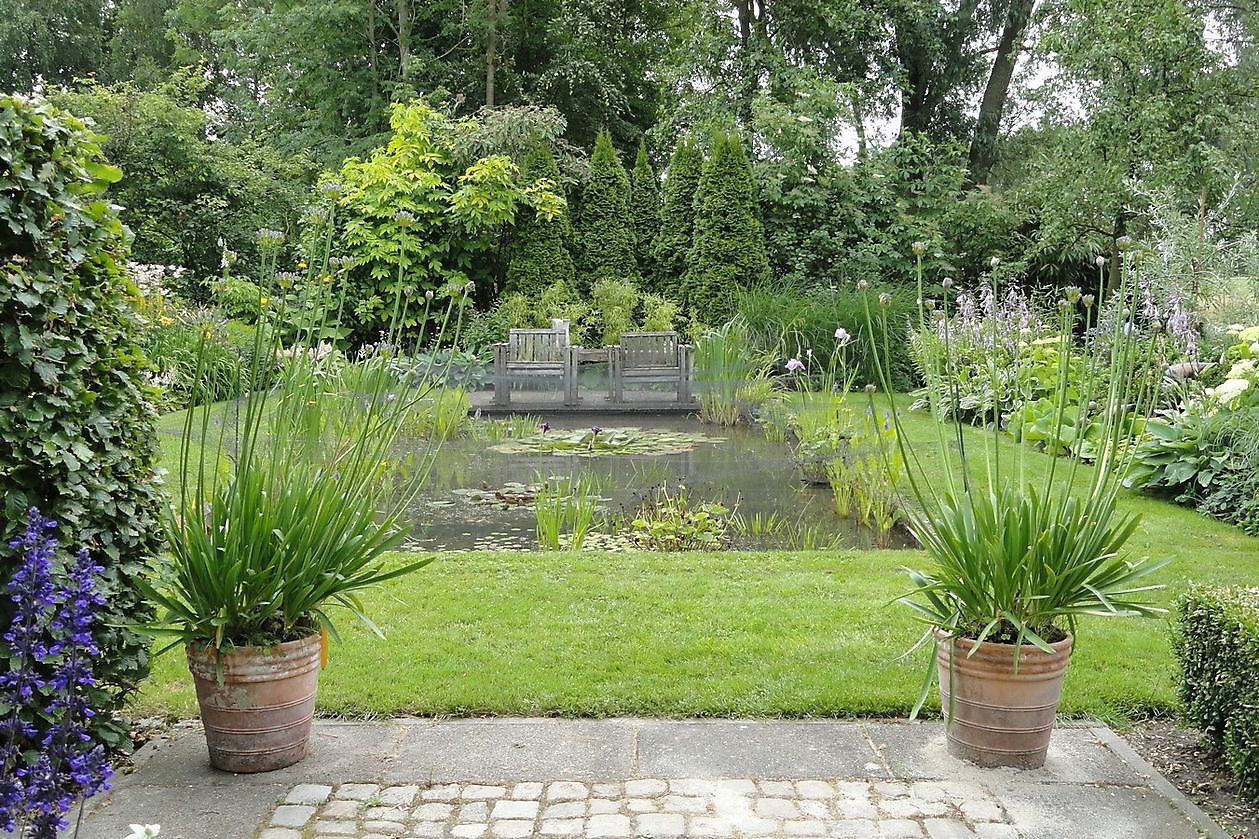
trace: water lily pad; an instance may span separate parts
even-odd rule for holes
[[[723,441],[700,433],[630,427],[566,430],[553,430],[501,443],[492,447],[493,451],[506,454],[550,454],[589,457],[609,455],[664,455],[685,453],[702,444],[716,444]]]
[[[534,484],[525,484],[517,482],[509,482],[498,488],[487,487],[454,489],[453,494],[465,499],[472,504],[496,507],[500,509],[529,506],[534,502],[538,486]]]

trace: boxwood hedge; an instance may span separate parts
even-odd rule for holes
[[[1193,587],[1177,601],[1178,612],[1173,635],[1175,651],[1181,666],[1180,694],[1188,719],[1205,734],[1210,744],[1223,755],[1242,792],[1259,800],[1259,587]]]

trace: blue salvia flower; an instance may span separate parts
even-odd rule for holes
[[[101,745],[94,745],[88,728],[94,715],[85,691],[97,683],[92,666],[100,652],[93,635],[97,613],[106,600],[97,587],[97,578],[105,569],[94,563],[84,549],[64,568],[64,583],[54,583],[53,572],[58,543],[51,533],[56,524],[31,508],[24,533],[9,545],[21,554],[22,562],[7,586],[8,596],[18,605],[10,626],[1,636],[10,649],[10,671],[0,674],[0,706],[11,709],[0,721],[0,830],[39,839],[52,839],[69,825],[64,816],[75,802],[107,788],[112,771]],[[43,720],[42,729],[30,720]],[[24,755],[34,751],[33,761]]]

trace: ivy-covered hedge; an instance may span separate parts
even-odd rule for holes
[[[132,300],[137,291],[123,270],[128,235],[104,191],[121,173],[103,161],[97,138],[83,122],[43,101],[0,96],[0,285],[0,481],[5,495],[0,531],[0,585],[11,577],[19,559],[8,545],[24,525],[29,507],[36,506],[57,523],[61,544],[86,547],[104,571],[102,586],[107,602],[97,641],[103,653],[97,671],[101,682],[88,697],[97,712],[94,735],[111,747],[129,744],[126,726],[112,714],[149,670],[148,640],[124,627],[144,619],[148,608],[133,584],[160,545],[157,514],[161,497],[155,479],[154,388],[145,381],[149,367],[137,343],[139,325]],[[14,604],[0,598],[0,626],[8,626]],[[9,670],[6,648],[0,643],[0,672]]]
[[[1177,601],[1178,613],[1173,637],[1175,650],[1181,666],[1180,694],[1188,719],[1205,734],[1212,746],[1223,755],[1242,792],[1259,800],[1259,587],[1194,587]]]

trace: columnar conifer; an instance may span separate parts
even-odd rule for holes
[[[635,243],[634,253],[640,272],[647,283],[654,286],[653,251],[654,241],[660,229],[661,213],[659,180],[649,160],[644,142],[640,141],[635,164],[631,177],[629,211],[630,220]]]
[[[566,244],[571,238],[570,222],[567,213],[549,221],[526,208],[521,213],[517,223],[508,266],[505,291],[522,293],[532,298],[540,296],[544,289],[559,280],[571,286],[574,279],[574,264]],[[521,167],[521,180],[527,184],[543,178],[551,180],[557,192],[560,178],[559,169],[548,142],[539,137],[526,154]]]
[[[652,248],[654,275],[653,290],[681,299],[682,284],[687,272],[687,265],[693,241],[695,195],[703,167],[703,155],[694,142],[685,136],[679,142],[669,162],[664,185],[664,202],[660,228]]]
[[[719,135],[714,142],[713,153],[704,169],[695,197],[695,229],[685,285],[685,303],[701,321],[710,324],[722,323],[734,314],[737,289],[748,288],[768,282],[770,274],[751,167],[741,141],[736,135]]]
[[[633,234],[629,224],[628,206],[629,179],[612,145],[610,134],[604,130],[598,136],[591,159],[589,178],[583,190],[577,237],[580,250],[580,287],[587,292],[602,278],[638,281],[638,271],[633,249]]]

